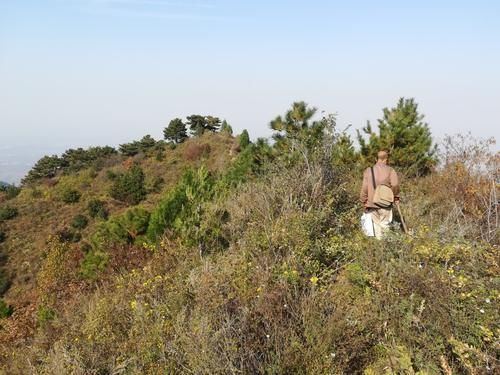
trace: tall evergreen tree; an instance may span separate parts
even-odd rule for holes
[[[360,150],[366,164],[368,164],[374,161],[379,150],[387,150],[390,154],[390,160],[392,165],[399,168],[402,173],[410,177],[425,175],[431,172],[436,163],[436,146],[433,146],[432,137],[427,123],[423,122],[424,115],[418,113],[418,105],[413,98],[408,99],[400,98],[396,107],[390,109],[386,108],[383,109],[383,118],[378,120],[378,126],[379,130],[378,134],[373,130],[369,121],[362,131],[369,137],[367,142],[358,130],[358,141],[360,145]]]
[[[66,161],[56,155],[50,156],[45,156],[40,159],[28,173],[26,177],[22,181],[23,184],[29,183],[42,178],[49,178],[53,177],[63,168],[67,165]]]
[[[150,135],[148,134],[149,135],[145,135],[139,142],[140,149],[144,152],[154,147],[155,147],[156,143],[157,143],[155,139]]]
[[[181,143],[188,137],[187,130],[186,126],[180,118],[176,118],[171,120],[168,126],[163,130],[165,140],[177,144]]]
[[[275,131],[273,138],[276,142],[276,149],[283,151],[290,151],[294,152],[299,144],[303,147],[311,149],[318,143],[323,135],[324,123],[321,121],[311,121],[317,111],[316,107],[311,107],[306,103],[301,101],[299,102],[294,102],[291,109],[287,111],[284,117],[278,115],[270,124],[271,129]]]
[[[249,146],[251,142],[250,139],[248,131],[245,129],[244,129],[239,137],[239,145],[241,150],[243,150]]]
[[[132,142],[119,145],[119,151],[124,155],[129,156],[133,156],[137,154],[141,151],[140,143],[138,141],[134,141]]]
[[[273,138],[277,140],[287,136],[292,136],[300,132],[300,130],[309,128],[311,119],[316,113],[317,109],[313,107],[309,107],[303,100],[299,102],[294,102],[291,109],[287,111],[284,117],[278,115],[270,124],[271,129],[275,131]]]
[[[205,119],[205,130],[212,131],[210,132],[215,132],[219,129],[221,125],[221,121],[218,117],[210,116],[206,116]]]
[[[206,131],[216,132],[221,125],[221,121],[218,117],[210,116],[195,115],[187,116],[187,124],[189,127],[192,135],[198,136],[202,134]]]
[[[198,136],[204,133],[206,121],[204,116],[198,115],[192,115],[187,117],[187,124],[189,127],[191,134],[195,136]]]

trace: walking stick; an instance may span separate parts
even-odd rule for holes
[[[402,223],[405,234],[408,234],[408,230],[402,214],[401,211],[400,207],[399,202],[397,202],[395,203]]]

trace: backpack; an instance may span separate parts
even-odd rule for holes
[[[394,194],[391,188],[388,184],[383,183],[377,186],[375,180],[373,167],[371,167],[372,180],[374,189],[373,203],[377,206],[381,208],[390,208],[394,201]]]

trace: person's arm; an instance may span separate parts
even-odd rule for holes
[[[399,202],[400,198],[400,188],[399,179],[397,174],[394,169],[391,168],[390,177],[390,183],[394,194],[394,198],[395,202]]]
[[[365,169],[363,176],[363,178],[362,187],[360,193],[360,200],[365,208],[368,200],[368,185],[369,181],[368,180],[368,176]]]

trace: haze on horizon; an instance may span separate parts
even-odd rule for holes
[[[423,1],[410,3],[397,1],[322,1],[276,0],[272,1],[186,0],[5,0],[0,3],[0,181],[17,182],[35,160],[46,154],[58,153],[73,147],[110,144],[114,146],[150,134],[159,139],[170,119],[195,113],[215,115],[228,120],[237,133],[246,128],[253,138],[270,135],[269,121],[286,110],[294,100],[303,100],[325,112],[338,114],[339,127],[362,128],[369,119],[374,125],[385,107],[393,107],[400,96],[414,97],[437,140],[447,134],[471,132],[474,137],[500,137],[500,3],[493,1]]]

